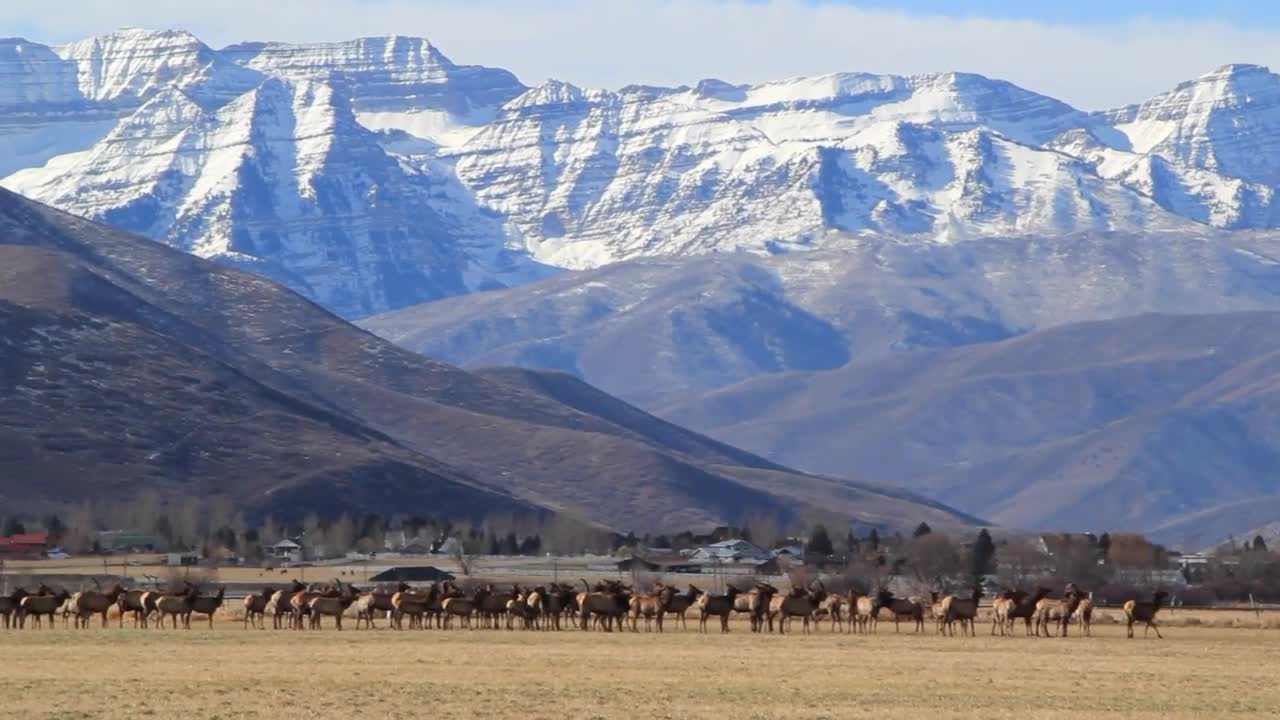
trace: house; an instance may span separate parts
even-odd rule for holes
[[[166,555],[166,564],[171,567],[186,566],[193,566],[199,564],[201,558],[198,553],[191,551],[181,551],[177,552],[171,552]]]
[[[730,539],[704,546],[699,548],[690,556],[691,560],[702,562],[753,562],[757,563],[766,561],[772,557],[769,553],[747,541],[740,539]]]
[[[96,533],[95,540],[102,550],[109,553],[125,552],[130,553],[154,552],[165,547],[167,543],[163,538],[153,533],[129,530],[109,530]]]
[[[48,550],[49,538],[47,533],[19,533],[0,539],[0,556],[15,557],[44,557]]]
[[[805,557],[805,551],[803,545],[789,545],[773,550],[771,554],[775,558],[783,558],[801,560]]]
[[[271,558],[282,561],[289,562],[299,562],[303,560],[304,552],[303,546],[287,538],[275,544],[266,548],[266,555]]]
[[[392,567],[370,578],[370,582],[436,582],[456,579],[454,575],[433,566],[409,566],[405,567]]]

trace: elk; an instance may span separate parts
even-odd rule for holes
[[[1073,587],[1069,585],[1063,599],[1042,598],[1036,605],[1035,626],[1035,636],[1040,637],[1042,629],[1045,637],[1051,637],[1049,630],[1051,622],[1060,628],[1060,636],[1067,637],[1068,622],[1071,616],[1076,610],[1081,600],[1081,596]]]
[[[193,599],[192,608],[193,613],[207,616],[209,629],[213,629],[214,617],[217,611],[223,603],[225,595],[225,586],[221,586],[216,596],[198,596]]]
[[[936,632],[940,634],[944,632],[945,608],[944,602],[945,598],[940,598],[938,592],[930,592],[930,614],[935,623]]]
[[[819,604],[814,613],[815,630],[820,627],[820,619],[824,616],[829,617],[831,622],[831,631],[836,633],[838,625],[840,630],[844,631],[844,609],[846,605],[846,598],[839,594],[833,593],[827,595]]]
[[[540,605],[540,596],[537,589],[523,590],[517,587],[516,596],[507,602],[506,615],[506,628],[511,631],[516,618],[521,621],[522,629],[528,630],[536,628],[539,611],[534,605]],[[532,605],[530,601],[535,601]]]
[[[1158,591],[1153,594],[1151,601],[1140,601],[1130,600],[1124,603],[1123,608],[1127,623],[1127,637],[1132,639],[1134,635],[1133,627],[1136,622],[1145,622],[1144,638],[1152,628],[1156,631],[1158,639],[1163,639],[1155,620],[1157,614],[1167,600],[1169,594],[1164,591]]]
[[[74,594],[71,599],[71,608],[77,628],[87,628],[91,617],[98,614],[101,618],[101,624],[104,629],[107,625],[107,615],[109,608],[117,604],[120,597],[124,592],[123,588],[118,583],[107,593],[96,591],[81,591]]]
[[[1005,608],[1004,624],[1001,629],[1001,634],[1005,635],[1006,628],[1011,635],[1016,619],[1023,619],[1025,627],[1025,636],[1031,636],[1033,619],[1036,614],[1036,609],[1040,601],[1048,596],[1050,589],[1040,586],[1033,595],[1028,596],[1023,592],[1019,591],[1010,595],[1017,595],[1015,602]]]
[[[615,620],[621,629],[622,619],[630,607],[631,588],[615,581],[596,586],[605,588],[601,590],[591,589],[577,596],[580,609],[581,628],[586,631],[592,617],[599,619],[605,632],[612,632]]]
[[[556,584],[552,584],[546,596],[545,610],[549,623],[544,623],[544,629],[549,624],[551,629],[558,630],[562,629],[562,621],[565,615],[577,615],[577,594],[572,586]]]
[[[335,618],[335,626],[338,631],[342,631],[342,620],[346,611],[360,596],[358,590],[350,585],[344,588],[339,580],[339,596],[333,597],[318,596],[310,599],[309,604],[311,629],[320,629],[322,616],[330,616]]]
[[[478,591],[474,600],[462,596],[461,592],[452,588],[442,601],[441,606],[443,616],[444,628],[448,629],[454,616],[460,618],[460,624],[466,627],[472,627],[471,619],[476,610],[477,604],[476,599],[483,600],[485,590]]]
[[[1006,591],[998,594],[992,601],[992,622],[991,635],[994,636],[998,625],[1002,637],[1006,634],[1006,625],[1009,621],[1008,612],[1027,596],[1024,591]]]
[[[790,593],[771,599],[770,614],[778,616],[778,633],[785,634],[787,627],[795,617],[801,617],[803,621],[803,631],[806,635],[809,631],[812,619],[820,604],[827,596],[825,586],[819,581],[819,589],[815,591],[809,588],[797,587],[792,589]]]
[[[1087,597],[1082,597],[1074,616],[1079,624],[1081,632],[1084,636],[1092,637],[1091,626],[1092,615],[1094,606],[1093,601]]]
[[[730,632],[729,623],[730,616],[733,611],[736,598],[740,592],[737,587],[729,585],[724,595],[711,595],[705,592],[699,596],[696,603],[700,613],[700,632],[706,633],[707,621],[709,617],[716,616],[720,618],[721,629],[722,633]]]
[[[672,614],[679,619],[682,630],[687,630],[687,613],[689,609],[695,606],[698,599],[704,592],[690,583],[685,593],[672,594],[663,608],[663,615]],[[661,630],[662,616],[659,616],[659,627]],[[767,598],[763,605],[767,612]]]
[[[654,593],[640,593],[631,596],[629,603],[629,613],[632,631],[638,633],[638,621],[641,616],[645,617],[646,632],[652,632],[652,622],[656,617],[659,631],[662,632],[662,617],[664,607],[675,593],[675,589],[660,584]]]
[[[476,612],[480,615],[481,627],[490,627],[498,629],[507,612],[509,602],[519,594],[519,587],[513,587],[513,591],[509,593],[497,593],[494,586],[490,584],[484,588],[483,595],[478,591],[475,597]]]
[[[290,598],[297,594],[306,590],[306,586],[295,579],[289,588],[280,590],[273,593],[268,603],[273,619],[273,629],[280,629],[285,626],[285,616],[291,614]]]
[[[340,596],[342,589],[342,581],[336,581],[336,587],[320,584],[313,584],[304,590],[295,592],[288,597],[291,627],[296,630],[301,630],[304,626],[304,618],[309,618],[311,610],[310,602],[313,598],[320,597],[334,598]]]
[[[877,617],[879,608],[887,608],[894,614],[895,632],[900,632],[900,620],[905,617],[914,620],[915,632],[924,632],[924,613],[923,600],[916,598],[897,598],[886,588],[881,588],[876,597],[875,606],[876,611],[871,614]],[[878,625],[878,616],[874,621]]]
[[[246,629],[251,626],[261,629],[265,629],[265,615],[271,599],[275,592],[273,588],[267,586],[259,593],[251,593],[245,596],[243,603],[244,610],[243,627]]]
[[[954,624],[959,621],[961,628],[962,634],[976,635],[974,624],[976,619],[979,602],[982,595],[982,590],[980,586],[975,586],[970,598],[961,598],[953,595],[949,595],[943,599],[943,623],[949,635],[954,635]],[[923,625],[923,619],[921,619],[921,628]]]
[[[190,619],[199,591],[193,586],[188,585],[182,594],[158,596],[155,601],[156,609],[159,615],[159,627],[163,630],[166,617],[172,617],[174,629],[177,629],[180,617],[184,628],[190,630]]]
[[[28,594],[25,589],[18,587],[7,596],[0,596],[0,615],[3,615],[3,622],[5,629],[9,629],[12,623],[16,622],[19,606],[23,597]]]
[[[132,613],[135,629],[140,625],[145,629],[147,625],[149,613],[145,607],[143,598],[147,594],[147,590],[135,589],[123,592],[117,599],[117,604],[119,628],[123,629],[123,620],[126,613]]]
[[[750,620],[752,632],[760,632],[764,627],[766,621],[771,600],[778,592],[776,588],[766,583],[757,583],[752,589],[735,597],[734,612],[747,614]]]
[[[48,616],[50,630],[55,627],[55,615],[70,598],[70,593],[64,589],[55,593],[42,584],[35,595],[27,595],[21,598],[18,608],[18,619],[19,629],[24,627],[27,616],[33,616],[38,627],[43,616]]]
[[[547,587],[539,586],[527,593],[524,600],[527,609],[523,611],[534,630],[546,630],[549,626],[546,616],[546,609],[548,597]],[[661,621],[659,616],[659,630]]]

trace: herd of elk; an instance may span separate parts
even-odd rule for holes
[[[875,633],[882,610],[891,613],[897,633],[903,620],[911,621],[917,633],[924,631],[926,611],[936,620],[938,634],[954,635],[958,623],[961,635],[973,635],[983,590],[976,586],[968,595],[933,593],[931,598],[899,598],[884,587],[865,595],[855,590],[833,594],[819,581],[783,592],[768,583],[757,582],[747,591],[729,584],[723,594],[707,593],[690,584],[685,591],[658,582],[652,592],[637,592],[619,581],[586,582],[578,589],[566,584],[500,589],[489,583],[468,591],[448,581],[417,589],[403,582],[391,589],[364,590],[341,582],[306,585],[295,580],[287,588],[264,588],[243,597],[243,626],[264,629],[267,616],[272,616],[275,628],[319,629],[327,616],[340,631],[346,614],[354,613],[357,628],[376,628],[375,618],[386,617],[394,629],[429,629],[469,628],[561,630],[566,622],[582,629],[623,630],[629,618],[631,632],[638,632],[641,618],[647,631],[664,631],[664,619],[672,615],[687,629],[686,612],[697,610],[700,632],[706,633],[710,619],[718,618],[721,632],[729,632],[733,614],[747,615],[753,632],[787,632],[798,617],[806,634],[829,617],[832,631]],[[206,617],[210,629],[225,600],[226,587],[207,595],[189,582],[171,591],[113,588],[104,592],[99,588],[71,593],[40,585],[33,594],[20,587],[0,597],[0,614],[5,628],[24,627],[29,617],[37,628],[47,618],[52,629],[59,614],[79,628],[87,628],[95,615],[106,628],[108,610],[116,608],[122,629],[126,612],[133,615],[134,626],[147,628],[154,619],[159,627],[190,628],[192,614]],[[992,635],[1012,635],[1017,620],[1023,620],[1026,636],[1066,636],[1072,619],[1085,637],[1092,634],[1093,601],[1073,584],[1068,584],[1061,597],[1050,597],[1051,590],[1041,586],[1033,593],[1005,590],[991,601]],[[1130,600],[1123,605],[1128,637],[1134,637],[1134,624],[1142,623],[1162,639],[1156,618],[1169,596],[1162,590],[1147,600]]]

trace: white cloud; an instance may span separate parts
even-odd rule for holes
[[[931,17],[798,0],[470,0],[223,0],[201,3],[164,0],[8,0],[0,4],[0,26],[42,42],[62,42],[128,25],[188,29],[213,46],[249,39],[315,41],[394,33],[427,36],[456,62],[506,67],[531,84],[552,76],[582,85],[612,87],[635,83],[674,85],[711,77],[743,83],[844,70],[909,73],[956,69],[1000,77],[1091,110],[1139,101],[1229,61],[1280,65],[1280,33],[1209,22],[1142,20],[1106,25],[1075,26],[1000,19]]]

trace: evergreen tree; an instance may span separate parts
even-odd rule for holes
[[[3,536],[6,537],[26,533],[26,529],[24,524],[16,515],[6,518],[3,527]]]
[[[867,538],[867,544],[869,548],[874,551],[879,549],[881,540],[877,529],[873,527]]]
[[[1111,544],[1111,537],[1109,533],[1105,532],[1099,537],[1097,545],[1101,557],[1104,561],[1109,559]]]
[[[1263,537],[1260,534],[1255,536],[1252,543],[1252,550],[1256,552],[1267,552],[1267,545]]]
[[[859,542],[852,529],[849,529],[847,533],[845,541],[845,550],[851,555],[857,552],[859,548]]]
[[[932,531],[931,527],[925,522],[921,522],[914,531],[913,538],[918,538],[930,534]]]
[[[972,573],[976,576],[993,573],[995,569],[995,561],[996,547],[987,529],[983,527],[978,534],[972,550]]]
[[[45,526],[49,536],[49,543],[56,544],[60,543],[65,534],[67,529],[60,516],[56,514],[52,514],[45,519]]]
[[[813,527],[806,548],[807,552],[819,555],[826,557],[834,554],[834,547],[828,532],[824,525],[818,524]]]

